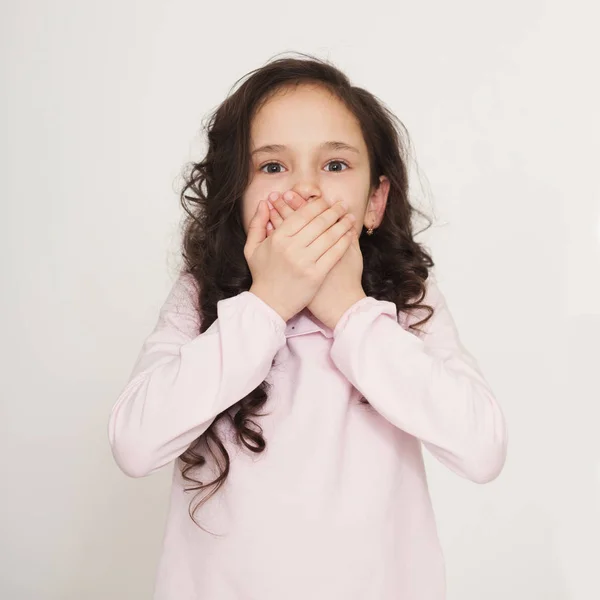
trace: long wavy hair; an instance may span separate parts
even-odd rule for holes
[[[184,212],[182,251],[185,272],[191,274],[197,283],[200,324],[199,334],[205,332],[217,318],[217,302],[249,289],[253,280],[243,252],[246,236],[243,227],[241,201],[251,177],[250,134],[251,121],[260,107],[278,91],[304,83],[319,84],[334,94],[357,118],[368,149],[372,190],[378,185],[380,174],[390,179],[390,190],[383,220],[373,235],[361,235],[359,241],[363,256],[362,286],[367,295],[395,303],[398,311],[424,309],[429,315],[409,327],[416,328],[425,323],[433,313],[433,308],[421,303],[425,295],[425,282],[434,263],[427,251],[413,239],[413,218],[421,215],[431,227],[431,219],[409,203],[408,163],[410,139],[404,126],[378,98],[364,89],[352,85],[348,77],[328,61],[298,52],[300,58],[276,58],[241,78],[233,87],[243,81],[217,108],[204,126],[208,141],[205,157],[199,162],[188,162],[180,197]],[[208,491],[189,513],[195,523],[195,511],[220,489],[229,474],[230,459],[225,440],[218,434],[219,423],[232,427],[237,444],[254,453],[262,453],[267,445],[257,418],[268,397],[269,383],[264,381],[231,408],[220,413],[205,432],[179,457],[183,478],[192,485],[186,491],[199,491],[198,497]],[[206,465],[206,452],[211,454],[217,466],[217,476],[211,481],[202,482],[193,475],[196,468]]]

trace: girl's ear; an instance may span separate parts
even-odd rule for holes
[[[379,185],[371,192],[366,209],[364,221],[364,225],[367,229],[371,228],[375,229],[381,224],[387,203],[390,187],[390,181],[386,176],[382,175],[379,179]]]

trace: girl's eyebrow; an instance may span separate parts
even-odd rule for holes
[[[360,151],[355,147],[340,141],[328,141],[322,143],[319,147],[319,149],[346,150],[360,154]],[[275,153],[284,151],[288,149],[287,146],[279,144],[267,144],[269,145],[264,145],[252,151],[252,155],[260,153]]]

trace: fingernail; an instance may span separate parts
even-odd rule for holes
[[[277,200],[279,196],[279,193],[277,192],[271,192],[268,197],[269,200],[273,202]]]
[[[274,207],[270,200],[267,200],[267,203],[270,209],[273,209]]]
[[[348,204],[345,200],[341,200],[341,203],[343,207],[347,209],[349,208]]]
[[[283,198],[288,201],[293,199],[294,195],[293,192],[288,190],[284,193]]]
[[[270,220],[267,224],[267,228],[268,230],[272,230],[273,228],[273,226]]]

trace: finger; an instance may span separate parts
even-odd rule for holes
[[[355,235],[353,233],[351,228],[345,234],[341,235],[337,242],[333,245],[325,252],[321,256],[316,262],[317,268],[321,269],[323,273],[327,274],[343,256],[350,246]]]
[[[335,219],[331,220],[331,215],[322,217],[320,215],[332,208],[326,200],[322,198],[318,198],[312,202],[305,203],[301,208],[296,211],[286,206],[288,213],[279,229],[286,236],[293,237],[318,216],[317,223],[313,224],[313,228],[319,229],[318,234],[324,231],[325,226],[333,224]],[[300,240],[300,245],[303,247],[312,241],[316,235],[307,240]],[[339,207],[334,210],[339,210]],[[276,201],[276,204],[280,201]]]
[[[272,202],[272,204],[275,210],[283,220],[295,213],[295,209],[288,205],[281,195],[279,198]]]
[[[283,222],[283,218],[282,217],[276,208],[272,205],[270,201],[267,201],[268,203],[271,207],[269,213],[270,220],[274,227],[275,228],[279,227]]]
[[[314,238],[314,240],[307,245],[308,252],[307,256],[314,261],[318,261],[340,238],[345,236],[346,234],[350,236],[349,244],[352,243],[355,230],[354,226],[355,220],[354,216],[349,213],[342,216],[337,220],[325,231]],[[304,230],[297,235],[302,237],[306,230],[310,229],[310,224],[304,228]],[[335,211],[331,211],[333,215],[331,219],[337,219]]]
[[[331,237],[333,234],[330,230],[337,223],[342,220],[346,226],[350,224],[356,219],[347,210],[345,204],[340,201],[330,207],[306,224],[294,237],[294,242],[303,247],[310,247],[320,238],[322,238],[318,245],[325,243],[327,244],[314,258],[314,260],[324,252],[335,240]],[[296,214],[310,209],[317,202],[308,204]],[[340,230],[337,227],[334,231]]]
[[[302,196],[293,190],[287,190],[283,196],[285,203],[295,211],[302,207],[306,202]],[[283,217],[276,208],[275,209],[269,200],[268,202],[271,209],[270,218],[275,228],[279,227],[283,222]],[[276,199],[275,194],[272,199]]]
[[[287,190],[283,195],[284,200],[289,206],[295,210],[297,210],[306,203],[306,200],[299,194],[293,190]]]
[[[267,231],[266,227],[269,215],[267,204],[261,200],[258,205],[256,211],[249,224],[246,245],[252,254],[255,248],[265,240]]]
[[[269,220],[267,224],[267,237],[273,234],[274,230],[282,221],[282,219],[277,211],[271,203],[280,197],[280,193],[275,191],[269,194],[267,198],[266,203],[268,207],[269,213]]]

